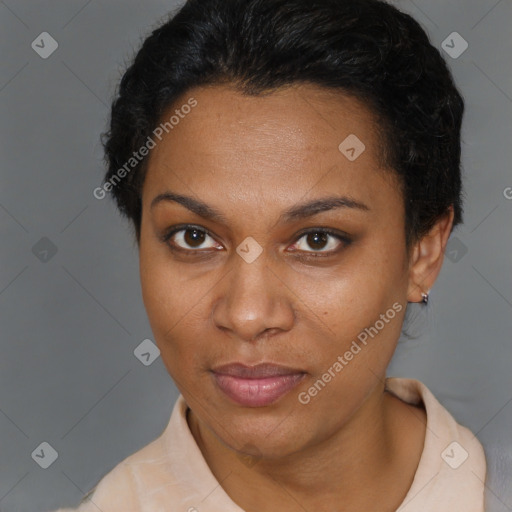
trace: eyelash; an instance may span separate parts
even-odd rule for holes
[[[329,251],[304,251],[296,250],[292,251],[302,258],[319,258],[331,256],[338,253],[342,249],[351,243],[352,239],[346,234],[326,228],[309,228],[300,232],[296,237],[292,245],[296,244],[301,239],[309,234],[325,234],[335,238],[342,243],[342,247]],[[184,254],[188,257],[196,257],[201,255],[204,250],[185,249],[178,246],[174,246],[169,243],[170,239],[177,233],[184,231],[195,229],[207,235],[215,240],[214,235],[204,228],[196,225],[185,224],[176,226],[165,232],[161,238],[162,242],[168,245],[171,251]]]

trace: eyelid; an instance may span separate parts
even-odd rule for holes
[[[295,236],[297,241],[303,236],[312,233],[316,233],[320,232],[328,234],[343,240],[350,241],[352,236],[343,231],[332,228],[319,226],[315,227],[306,228],[300,231]]]

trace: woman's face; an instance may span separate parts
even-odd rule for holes
[[[320,443],[350,423],[379,390],[401,330],[409,289],[409,264],[405,247],[403,199],[397,182],[379,164],[380,150],[374,118],[359,101],[306,84],[260,97],[245,96],[226,87],[199,88],[188,92],[173,108],[167,119],[193,96],[198,104],[178,121],[152,150],[143,189],[143,209],[140,243],[140,270],[144,303],[163,361],[197,419],[225,444],[237,450],[258,452],[265,457],[280,457]]]

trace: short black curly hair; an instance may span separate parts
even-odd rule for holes
[[[257,95],[294,84],[309,83],[351,95],[363,101],[374,115],[382,137],[382,162],[397,175],[403,192],[406,220],[405,225],[407,245],[423,236],[452,206],[454,211],[453,227],[462,222],[462,200],[460,158],[460,132],[464,108],[464,101],[439,50],[432,46],[426,33],[413,18],[381,0],[189,0],[146,39],[122,78],[111,111],[110,127],[102,139],[108,168],[102,189],[111,192],[121,213],[131,220],[139,243],[142,207],[141,194],[146,168],[147,157],[133,163],[133,170],[122,173],[124,179],[119,179],[119,171],[146,142],[166,111],[192,87],[222,84],[230,84],[247,95]]]

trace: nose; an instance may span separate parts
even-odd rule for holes
[[[270,267],[264,253],[250,264],[236,254],[232,255],[234,260],[231,270],[223,280],[214,303],[213,312],[213,322],[221,330],[228,331],[239,339],[248,342],[253,342],[264,336],[290,330],[294,324],[295,316],[293,305],[293,294],[285,284],[283,277]]]

